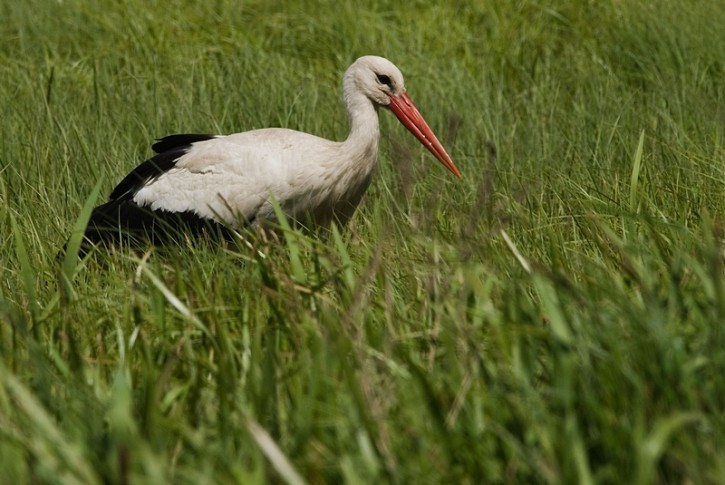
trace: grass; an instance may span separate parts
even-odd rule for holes
[[[723,483],[725,439],[725,288],[722,245],[725,208],[725,63],[725,8],[717,2],[555,2],[372,2],[364,8],[350,2],[213,2],[203,7],[191,2],[26,1],[0,4],[0,104],[0,235],[3,278],[0,290],[0,481],[11,483],[337,483],[670,483]],[[102,200],[127,171],[149,154],[150,140],[174,132],[234,132],[266,126],[286,126],[341,140],[347,129],[339,98],[340,75],[356,56],[372,53],[387,56],[405,72],[409,92],[465,176],[455,181],[383,111],[380,167],[367,199],[347,228],[323,240],[288,231],[284,241],[221,248],[204,241],[163,250],[98,253],[81,261],[55,259],[97,195]]]

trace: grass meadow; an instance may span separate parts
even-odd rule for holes
[[[578,483],[725,483],[725,28],[725,3],[715,0],[487,1],[278,1],[4,0],[0,3],[0,242],[0,483],[111,483]],[[220,247],[203,240],[161,249],[96,252],[81,260],[55,257],[95,202],[103,200],[124,174],[149,155],[153,139],[178,132],[227,133],[278,125],[343,140],[348,130],[339,92],[342,73],[356,57],[367,54],[384,55],[402,68],[410,94],[463,173],[460,181],[444,170],[388,112],[380,111],[382,136],[378,170],[365,201],[346,229],[324,238],[291,231],[278,243],[252,237],[245,245]]]

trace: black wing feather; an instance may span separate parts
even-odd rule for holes
[[[156,141],[152,146],[152,148],[155,152],[160,154],[171,150],[188,147],[197,142],[211,139],[217,137],[217,135],[205,134],[174,134],[162,138]]]
[[[179,240],[186,235],[195,236],[202,234],[229,240],[233,239],[233,233],[227,227],[212,219],[203,217],[192,211],[176,212],[156,210],[140,206],[133,201],[135,194],[150,181],[173,168],[181,156],[188,152],[194,143],[215,138],[217,135],[197,134],[179,134],[165,137],[157,141],[152,147],[157,154],[140,164],[125,177],[113,190],[108,202],[95,208],[92,213],[85,234],[86,239],[93,243],[113,244],[118,243],[137,244],[147,242],[154,244],[164,244]]]
[[[216,137],[215,135],[201,134],[178,134],[164,137],[156,142],[152,147],[157,154],[139,165],[133,170],[115,187],[110,196],[110,200],[130,200],[145,184],[173,168],[180,157],[187,153],[194,143],[211,139]]]

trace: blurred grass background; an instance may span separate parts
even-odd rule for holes
[[[0,481],[10,483],[300,483],[529,483],[723,483],[725,438],[725,291],[723,283],[725,80],[725,3],[714,1],[557,1],[339,2],[155,1],[7,0],[0,3],[0,222],[2,282],[0,289]],[[151,140],[175,132],[227,133],[279,125],[341,140],[348,133],[339,88],[342,73],[358,55],[384,55],[402,68],[410,94],[465,176],[460,182],[449,175],[385,112],[380,112],[383,135],[378,173],[363,205],[344,232],[323,241],[292,232],[283,243],[221,249],[205,242],[146,253],[122,252],[95,255],[75,268],[60,270],[55,259],[98,181],[103,198],[123,175],[150,154]]]

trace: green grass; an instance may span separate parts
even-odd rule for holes
[[[725,483],[725,273],[723,250],[725,219],[725,3],[674,0],[574,2],[555,1],[425,2],[310,2],[110,2],[32,0],[0,3],[0,244],[0,482],[7,483],[522,483]],[[347,131],[340,100],[340,75],[353,59],[363,54],[385,55],[405,72],[408,90],[465,175],[460,182],[446,172],[384,111],[379,171],[366,200],[346,230],[323,239],[290,232],[283,242],[221,248],[204,241],[163,250],[98,253],[80,262],[55,256],[85,217],[98,187],[101,201],[128,170],[149,155],[152,139],[175,132],[233,132],[268,126],[286,126],[341,140]]]

